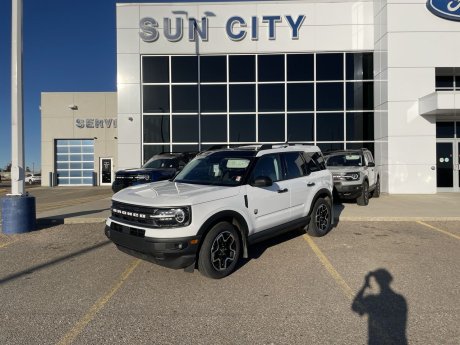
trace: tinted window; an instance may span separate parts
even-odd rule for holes
[[[287,177],[288,179],[292,179],[300,177],[307,175],[307,167],[301,155],[297,152],[291,152],[283,154],[283,156],[285,160],[287,171]]]
[[[351,83],[347,83],[346,88],[346,106],[347,110],[373,110],[373,82],[353,82]]]
[[[436,89],[448,89],[453,90],[454,78],[453,76],[443,76],[437,75],[436,78]]]
[[[455,133],[454,130],[455,132],[454,122],[436,122],[436,137],[439,138],[453,138]]]
[[[172,126],[173,142],[198,142],[198,115],[173,115],[172,120]]]
[[[229,74],[230,82],[248,82],[255,81],[255,55],[234,55],[229,57]]]
[[[346,139],[350,141],[374,140],[374,113],[346,113]]]
[[[169,57],[165,56],[158,57],[156,56],[147,56],[142,59],[143,63],[142,68],[142,78],[144,83],[169,83]]]
[[[346,53],[346,78],[349,80],[373,80],[373,53]]]
[[[258,131],[259,135],[258,142],[284,142],[285,130],[285,121],[284,114],[271,114],[269,115],[259,115],[258,122]]]
[[[287,84],[287,107],[288,111],[304,111],[313,110],[314,106],[314,89],[313,83],[308,84]]]
[[[344,115],[341,113],[326,113],[324,114],[318,114],[316,119],[317,123],[317,141],[344,141]]]
[[[154,86],[148,85],[143,87],[143,113],[169,113],[170,109],[169,104],[169,86],[165,85],[166,86]]]
[[[314,118],[313,114],[288,114],[287,117],[287,141],[314,141],[313,133],[314,135]]]
[[[200,56],[200,82],[226,82],[227,77],[226,64],[226,56]]]
[[[344,80],[343,65],[343,54],[316,54],[316,80]]]
[[[319,83],[316,85],[317,91],[317,111],[338,110],[343,110],[344,106],[343,101],[344,101],[343,90],[343,83]]]
[[[314,74],[314,65],[313,54],[287,54],[287,81],[312,81]]]
[[[250,181],[254,181],[258,177],[268,177],[274,182],[278,181],[282,179],[282,172],[280,163],[278,155],[264,155],[259,158],[253,171],[251,175]]]
[[[227,116],[223,115],[202,115],[201,118],[201,124],[202,128],[201,133],[203,142],[227,142]]]
[[[173,145],[172,147],[172,151],[175,152],[198,152],[198,145]]]
[[[198,113],[198,91],[196,85],[183,85],[179,86],[172,86],[172,112],[185,112]]]
[[[201,112],[226,112],[227,108],[227,89],[226,85],[201,85],[201,92],[200,96],[201,100]]]
[[[255,136],[256,126],[255,115],[230,115],[230,141],[235,142],[255,142]]]
[[[198,78],[198,61],[196,56],[171,56],[171,70],[172,82],[197,82]]]
[[[322,152],[326,152],[339,150],[343,150],[344,148],[344,144],[342,143],[317,143],[317,145],[321,150]]]
[[[145,115],[143,118],[143,134],[144,142],[149,143],[162,143],[170,141],[170,115]]]
[[[230,112],[251,112],[255,111],[256,106],[255,105],[256,98],[255,91],[255,85],[229,85],[230,103]]]
[[[374,143],[347,143],[347,149],[356,149],[367,148],[373,155],[374,153]]]
[[[144,157],[144,163],[154,156],[154,155],[158,154],[162,152],[167,152],[171,149],[169,149],[169,145],[144,145],[143,149]]]
[[[284,81],[285,79],[284,59],[284,55],[258,55],[258,77],[259,81]]]
[[[318,161],[318,157],[319,157],[323,158],[317,153],[308,153],[304,152],[303,155],[305,161],[307,166],[307,173],[315,172],[318,171],[322,170],[322,168],[319,163]]]
[[[271,112],[278,111],[284,111],[285,107],[285,97],[284,84],[259,84],[258,89],[258,93],[259,111]]]

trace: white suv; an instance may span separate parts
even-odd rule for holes
[[[330,229],[333,221],[332,206],[333,181],[331,173],[327,170],[320,150],[317,146],[261,145],[209,151],[201,153],[184,168],[174,179],[127,188],[114,195],[112,199],[112,216],[106,220],[105,233],[121,250],[137,257],[171,268],[183,268],[192,272],[196,265],[203,275],[213,278],[223,278],[233,271],[240,256],[248,257],[248,245],[297,228],[308,226],[308,233],[314,236],[324,236]]]

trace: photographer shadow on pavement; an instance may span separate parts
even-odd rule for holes
[[[386,344],[407,345],[406,331],[408,308],[405,298],[391,289],[390,284],[393,279],[392,275],[385,269],[381,268],[366,275],[363,287],[359,291],[355,297],[351,307],[353,311],[362,316],[367,314],[368,318],[368,345]],[[377,286],[379,291],[375,293]]]

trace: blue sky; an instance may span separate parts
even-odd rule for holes
[[[25,152],[26,167],[35,163],[35,168],[39,167],[41,158],[40,147],[40,92],[79,92],[116,91],[116,37],[115,0],[23,0],[23,80],[24,102]],[[0,0],[0,168],[4,168],[11,160],[11,0]],[[117,2],[168,2],[168,0],[158,1],[128,1]]]

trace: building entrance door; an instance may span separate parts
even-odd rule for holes
[[[111,158],[100,158],[100,174],[99,172],[100,180],[100,185],[111,185],[113,180],[112,178],[113,172],[112,174],[113,166],[113,159]]]
[[[437,180],[437,187],[440,192],[460,192],[460,176],[459,172],[460,154],[460,140],[444,140],[442,141],[438,141],[436,145],[436,158]]]

